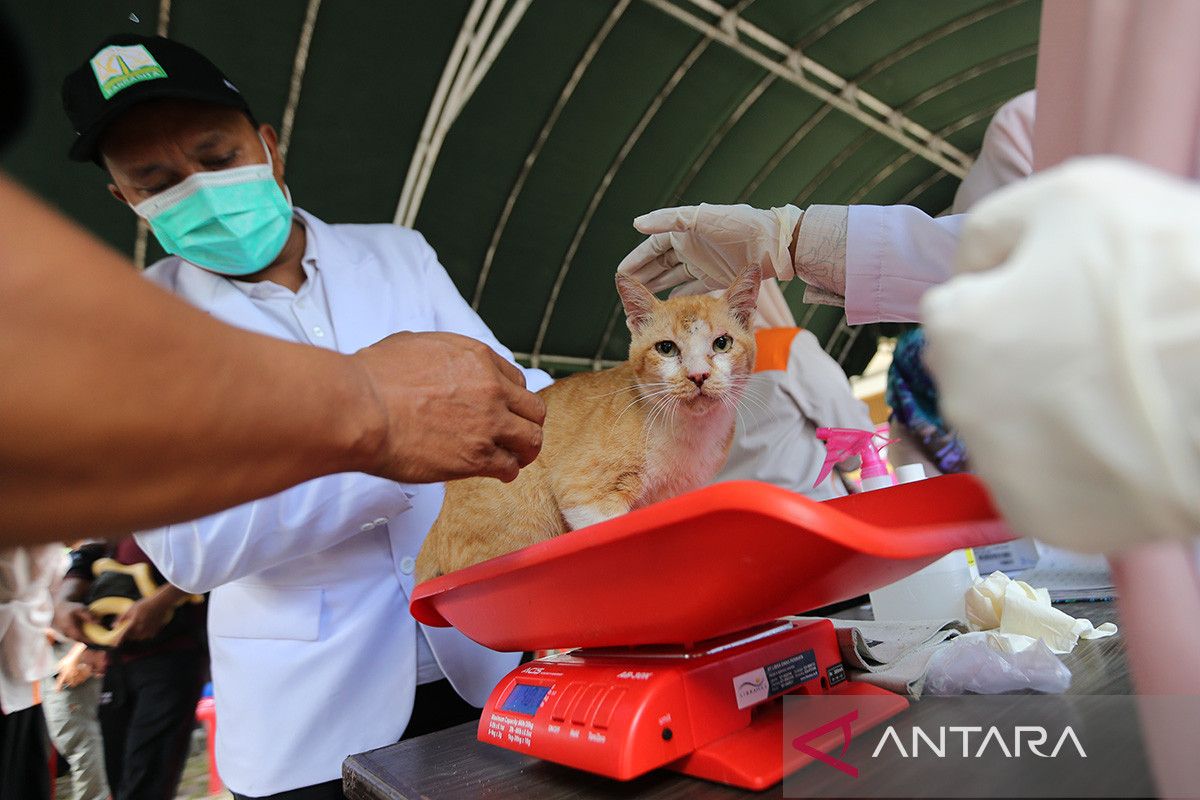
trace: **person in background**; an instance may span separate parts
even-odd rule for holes
[[[418,486],[347,470],[217,514],[138,533],[137,540],[170,582],[192,593],[211,593],[209,628],[217,725],[216,764],[235,797],[341,798],[341,764],[346,755],[394,743],[412,720],[436,719],[439,727],[475,718],[488,693],[521,657],[483,649],[453,630],[420,628],[408,612],[416,553],[441,507],[441,485]],[[258,122],[236,85],[202,54],[168,38],[127,35],[105,39],[63,83],[64,107],[77,135],[69,157],[103,167],[112,196],[146,221],[170,256],[146,269],[146,277],[222,321],[328,353],[351,353],[397,330],[418,330],[472,337],[520,376],[508,352],[463,299],[421,234],[395,225],[330,225],[292,204],[273,127]],[[433,428],[458,425],[480,413],[459,388],[476,382],[473,365],[446,356],[433,342],[413,370],[436,369],[447,388],[404,425]],[[517,450],[532,459],[540,445],[540,415],[530,414],[488,437],[471,436],[459,448],[468,459]],[[496,391],[488,402],[522,410],[524,399]],[[551,382],[546,373],[530,369],[523,376],[533,390]],[[131,80],[113,65],[120,61],[138,65]]]
[[[793,207],[763,211],[746,206],[704,206],[661,210],[638,219],[639,230],[653,234],[618,267],[658,289],[692,278],[675,292],[693,292],[721,281],[721,255],[730,265],[746,259],[775,264],[777,277],[799,276],[810,283],[804,300],[845,306],[850,323],[891,318],[865,309],[886,307],[892,300],[880,298],[877,278],[917,268],[930,271],[920,260],[934,258],[936,269],[949,273],[954,241],[946,238],[951,229],[911,208],[815,206],[803,213]],[[857,467],[856,459],[841,465],[819,486],[812,485],[825,458],[825,445],[815,438],[816,427],[875,428],[864,405],[854,398],[842,369],[825,353],[811,333],[798,330],[774,280],[766,280],[760,303],[760,324],[764,314],[777,316],[774,331],[764,322],[757,331],[758,357],[728,460],[717,480],[759,479],[824,500],[847,493],[838,471]],[[937,410],[936,391],[922,363],[923,338],[919,331],[902,335],[888,377],[887,400],[893,411],[889,459],[893,464],[924,463],[929,475],[965,469],[965,453],[956,435],[946,427]],[[1028,176],[1032,170],[1032,136],[1036,95],[1031,90],[1002,105],[988,126],[979,156],[957,191],[953,213],[961,214],[982,197],[1009,182]],[[771,252],[781,226],[787,230],[787,252]],[[737,220],[740,235],[731,236],[716,220]],[[891,249],[865,243],[892,241]]]
[[[885,400],[891,411],[889,422],[891,443],[888,450],[888,460],[894,468],[908,464],[921,464],[927,477],[943,474],[970,471],[965,447],[957,434],[947,423],[940,412],[937,389],[924,363],[925,336],[918,326],[906,331],[898,337],[888,372]]]
[[[97,715],[106,663],[105,652],[66,639],[52,629],[47,629],[47,636],[58,660],[56,674],[41,681],[42,708],[51,742],[58,753],[70,766],[71,800],[106,800],[109,796],[104,759],[103,741]]]
[[[82,642],[70,640],[52,628],[46,628],[46,636],[57,662],[56,674],[41,681],[42,706],[48,732],[54,748],[67,762],[70,768],[72,800],[104,800],[110,795],[105,769],[102,737],[97,716],[106,661],[105,652],[89,648]],[[71,566],[70,551],[64,548],[59,572],[64,576]],[[72,543],[72,548],[84,545],[84,540]]]
[[[95,621],[83,601],[98,599],[94,590],[102,585],[94,570],[98,560],[109,557],[122,566],[147,565],[157,587],[151,595],[141,596],[114,621],[113,629],[123,631],[109,651],[98,714],[103,740],[104,761],[114,800],[173,800],[186,761],[198,701],[209,670],[205,620],[206,604],[189,602],[187,593],[164,581],[132,537],[126,537],[115,544],[100,542],[87,543],[71,551],[71,564],[60,589],[55,612],[55,628],[66,638],[91,643],[83,624]]]
[[[23,800],[50,800],[50,790],[46,730],[38,695],[39,681],[54,672],[52,653],[44,634],[53,616],[52,590],[61,576],[61,546],[42,545],[35,547],[0,548],[0,788],[5,799],[11,796]]]

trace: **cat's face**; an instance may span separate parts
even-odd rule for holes
[[[660,301],[642,285],[623,275],[618,275],[617,282],[631,334],[629,357],[644,396],[661,399],[673,409],[701,415],[721,406],[732,407],[740,397],[747,377],[753,369],[755,351],[752,324],[761,276],[756,266],[743,273],[721,297],[704,295],[681,297]]]

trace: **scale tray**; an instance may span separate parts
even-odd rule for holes
[[[954,549],[1005,542],[1016,536],[1000,517],[982,483],[972,475],[943,476],[822,502],[768,484],[746,480],[716,484],[419,584],[412,593],[412,616],[429,626],[454,626],[469,638],[494,650],[508,651],[696,642],[862,595],[911,574]]]

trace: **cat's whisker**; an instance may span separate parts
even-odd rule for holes
[[[760,423],[759,419],[761,414],[752,406],[739,404],[738,407],[739,413],[744,415],[754,427],[758,427]]]
[[[778,415],[774,407],[759,394],[759,387],[747,384],[734,387],[733,391],[737,393],[740,402],[745,403],[748,412],[752,407],[770,414],[773,421],[778,421]]]
[[[635,399],[626,405],[618,415],[617,420],[630,408],[640,402],[652,400],[654,398],[670,392],[669,388],[643,394],[639,394]]]
[[[659,400],[652,409],[648,417],[647,426],[651,427],[657,423],[660,419],[666,415],[668,411],[673,410],[678,404],[672,402],[674,396],[668,395]]]
[[[728,402],[732,407],[739,423],[743,430],[747,430],[745,415],[749,413],[749,409],[743,409],[740,403],[736,402],[733,398],[727,398]],[[752,421],[756,422],[757,421],[752,418]]]
[[[596,400],[611,396],[632,390],[636,391],[637,388],[650,388],[671,386],[670,382],[649,382],[639,384],[635,387],[624,386],[614,391],[592,396],[586,399],[592,400]]]
[[[645,426],[647,430],[652,427],[655,414],[661,405],[666,402],[668,398],[665,395],[655,400],[648,411],[646,413]]]
[[[669,396],[664,398],[658,409],[655,419],[655,423],[666,421],[669,423],[668,415],[678,404]]]
[[[724,404],[732,409],[737,420],[738,426],[739,424],[744,431],[746,428],[745,423],[742,416],[742,412],[738,405],[732,398],[727,395],[722,395],[721,399]]]
[[[776,410],[763,400],[759,398],[751,396],[745,396],[741,398],[741,405],[749,412],[762,412],[770,416],[772,420],[777,422],[779,418]]]

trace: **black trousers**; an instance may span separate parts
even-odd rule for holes
[[[461,699],[448,680],[442,680],[417,686],[413,714],[401,740],[413,738],[467,722],[478,719],[481,712]],[[257,798],[233,793],[234,800],[344,800],[341,780],[331,781]]]
[[[103,737],[107,775],[114,800],[173,800],[185,765],[195,721],[195,711],[208,671],[208,656],[205,650],[188,650],[150,655],[123,664],[118,657],[111,659],[105,676],[98,716]]]
[[[47,735],[41,707],[35,706],[9,714],[0,714],[0,800],[50,800],[49,756],[47,746]]]

